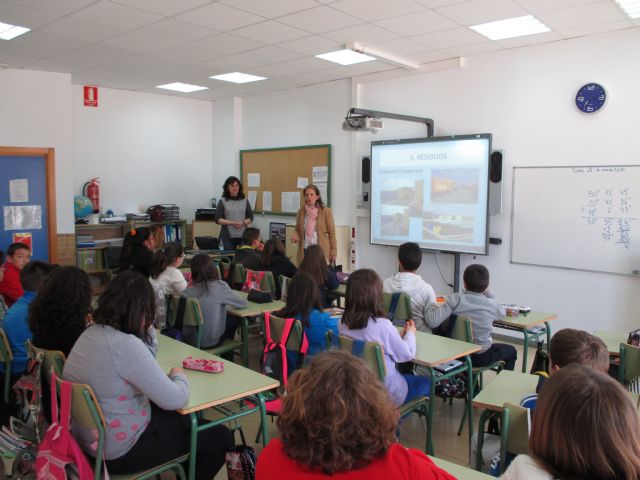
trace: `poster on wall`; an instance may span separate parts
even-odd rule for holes
[[[4,206],[3,209],[5,230],[42,229],[42,205],[29,205],[27,206]]]
[[[12,243],[21,243],[27,245],[31,251],[33,256],[33,249],[32,234],[29,232],[20,232],[18,233],[13,233],[12,238]]]
[[[13,179],[9,181],[10,203],[29,202],[29,188],[28,179],[24,178],[25,179]]]

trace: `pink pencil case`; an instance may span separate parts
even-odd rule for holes
[[[219,361],[208,359],[195,359],[190,356],[183,360],[183,368],[188,369],[201,371],[211,373],[219,373],[224,371],[224,363]]]

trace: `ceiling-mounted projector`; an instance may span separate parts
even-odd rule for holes
[[[342,126],[344,131],[369,131],[374,133],[383,128],[384,125],[382,119],[363,115],[348,115],[345,119]]]

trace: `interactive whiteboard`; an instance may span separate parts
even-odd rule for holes
[[[622,165],[618,166],[527,167],[514,167],[513,177],[511,257],[512,262],[627,275],[631,275],[640,268],[640,165]]]

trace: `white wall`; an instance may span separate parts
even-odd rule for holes
[[[601,35],[493,53],[466,59],[464,68],[381,82],[360,84],[358,103],[363,108],[434,118],[437,135],[491,132],[494,136],[494,148],[505,150],[503,213],[490,219],[490,236],[503,238],[502,246],[490,246],[489,257],[464,255],[463,266],[475,261],[486,264],[492,273],[492,289],[503,302],[531,305],[534,309],[559,313],[554,329],[571,326],[592,330],[600,328],[627,331],[638,326],[640,280],[636,278],[542,267],[509,264],[511,188],[513,166],[561,165],[639,164],[640,158],[635,144],[640,132],[637,119],[640,97],[637,93],[640,80],[640,64],[637,60],[640,46],[640,28]],[[384,276],[394,268],[395,248],[368,246],[368,219],[359,219],[360,265],[372,266]],[[603,110],[591,117],[579,113],[573,103],[577,89],[588,81],[598,81],[608,89],[609,97]],[[375,139],[423,137],[426,131],[418,125],[389,121]],[[440,292],[443,285],[430,255],[426,254],[421,273]],[[451,260],[440,254],[438,258],[447,280],[452,281]],[[356,151],[368,154],[370,137],[361,137]]]
[[[69,233],[74,231],[73,204],[72,116],[71,111],[71,80],[69,74],[30,71],[13,69],[0,69],[0,146],[55,148],[55,156],[57,228],[58,233]]]
[[[101,207],[113,210],[116,214],[144,211],[150,205],[160,203],[175,203],[181,208],[181,217],[192,220],[196,208],[209,206],[213,190],[212,177],[212,102],[170,96],[103,88],[99,88],[99,106],[95,108],[83,106],[83,86],[73,85],[73,152],[75,169],[73,193],[80,194],[84,183],[94,177],[101,177]]]

